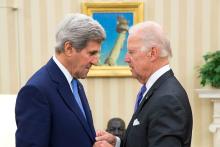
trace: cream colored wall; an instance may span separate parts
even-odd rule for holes
[[[220,0],[144,0],[144,16],[145,20],[155,20],[162,24],[167,32],[172,44],[173,52],[173,57],[171,61],[171,65],[177,77],[185,88],[189,96],[193,111],[194,121],[193,140],[192,147],[212,147],[212,135],[208,130],[208,126],[212,119],[212,103],[205,100],[200,100],[194,90],[200,87],[197,72],[197,68],[202,62],[202,55],[208,51],[220,50]],[[11,94],[16,93],[19,89],[36,70],[46,63],[53,53],[54,37],[54,30],[57,23],[66,13],[73,12],[80,12],[80,0],[0,0],[0,32],[1,36],[0,43],[0,93],[4,93]],[[124,119],[128,122],[133,112],[133,104],[135,100],[136,94],[140,85],[135,79],[128,78],[89,78],[82,81],[85,87],[87,94],[93,113],[95,125],[97,129],[105,129],[107,120],[111,117],[118,116]]]

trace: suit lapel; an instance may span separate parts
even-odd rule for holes
[[[47,69],[51,77],[56,84],[57,82],[57,90],[58,92],[61,96],[65,103],[68,107],[76,116],[81,123],[83,127],[92,140],[93,141],[94,141],[94,137],[93,133],[90,128],[88,123],[84,117],[76,101],[73,100],[75,99],[72,92],[70,88],[67,80],[62,72],[58,67],[53,60],[54,59],[50,59],[50,60],[46,66]],[[88,115],[86,111],[86,116]],[[90,119],[92,119],[91,116]]]
[[[87,121],[84,117],[76,101],[74,101],[74,97],[71,91],[67,93],[67,91],[66,93],[68,87],[63,86],[65,85],[60,85],[58,89],[58,90],[62,96],[62,97],[68,106],[75,114],[81,123],[88,134],[91,138],[93,140],[94,140],[94,136],[91,131],[91,130]],[[87,117],[87,114],[85,111],[86,115]]]
[[[136,112],[138,114],[141,110],[145,104],[146,103],[147,103],[152,96],[155,90],[161,86],[164,81],[173,76],[175,75],[173,74],[172,70],[170,70],[168,71],[161,76],[152,86],[144,97],[141,103]]]
[[[90,129],[92,134],[90,135],[96,136],[96,135],[93,124],[92,116],[88,102],[85,94],[84,89],[81,83],[77,80],[78,84],[78,88],[79,92],[78,90],[80,97],[81,101],[86,115],[87,121],[88,125],[89,123],[89,127]]]

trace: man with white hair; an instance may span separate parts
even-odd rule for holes
[[[121,147],[190,147],[191,143],[192,129],[192,113],[187,94],[184,89],[175,77],[174,74],[169,65],[169,58],[172,55],[169,41],[160,25],[154,22],[148,21],[133,26],[129,31],[128,42],[128,51],[124,60],[128,63],[132,73],[132,76],[138,80],[142,84],[142,88],[138,94],[133,115],[128,126],[124,137],[121,141]],[[97,134],[95,147],[103,147],[114,146],[120,141],[117,141],[116,137],[103,131],[99,131]]]
[[[17,98],[15,111],[16,115],[17,130],[16,133],[16,147],[91,147],[95,141],[95,132],[93,124],[92,116],[88,102],[82,85],[78,79],[86,77],[90,67],[98,62],[98,55],[100,51],[101,43],[105,38],[105,32],[101,25],[90,17],[82,14],[69,14],[59,23],[56,35],[55,55],[50,59],[48,63],[39,70],[31,77],[23,88],[19,92]]]

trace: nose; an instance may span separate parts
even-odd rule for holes
[[[115,129],[114,133],[116,134],[114,135],[119,135],[120,133],[119,134],[119,129]]]
[[[124,60],[125,62],[129,63],[130,62],[130,58],[128,53],[126,53]]]

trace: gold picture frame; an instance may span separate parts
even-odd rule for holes
[[[103,28],[107,31],[111,28],[113,27],[109,27],[109,23],[113,22],[112,21],[111,19],[116,20],[115,16],[120,17],[125,17],[128,21],[127,26],[129,27],[139,22],[143,21],[143,2],[117,2],[113,3],[107,2],[86,2],[82,3],[82,13],[91,16],[98,21],[102,21],[102,22],[108,24]],[[126,65],[122,65],[124,61],[118,61],[119,59],[123,60],[123,55],[119,57],[117,58],[120,58],[116,61],[121,63],[111,66],[105,64],[101,64],[98,66],[93,66],[90,70],[88,74],[88,77],[130,77],[131,73],[129,67]],[[109,36],[113,36],[111,31],[111,33],[108,37],[108,32],[107,34],[106,32],[109,43],[110,43],[112,38],[108,38]],[[106,52],[110,52],[111,49],[106,48],[105,50],[104,48],[103,54]],[[126,46],[127,45],[122,45],[125,49],[123,49],[123,53],[125,54]],[[117,26],[117,21],[114,21]],[[118,33],[114,29],[113,33],[114,32]],[[125,41],[126,37],[123,41]],[[125,42],[121,43],[125,44]],[[109,46],[111,45],[107,45],[105,46]],[[119,16],[116,15],[121,15]]]

